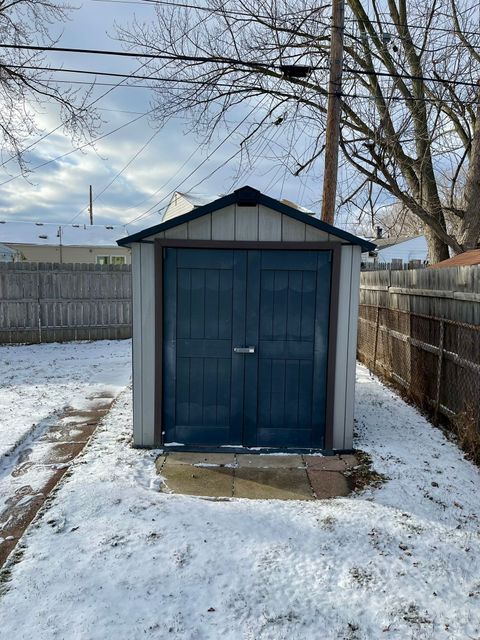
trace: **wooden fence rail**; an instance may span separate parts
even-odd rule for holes
[[[361,274],[358,343],[357,357],[379,375],[397,386],[422,408],[430,411],[435,422],[440,416],[454,427],[459,421],[471,423],[478,431],[480,427],[480,266],[450,269],[427,269],[419,271],[391,271],[365,272]]]
[[[121,265],[35,263],[0,263],[0,344],[31,343],[76,340],[118,339],[131,337],[131,265]]]

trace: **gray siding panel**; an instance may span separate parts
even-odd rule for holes
[[[154,442],[155,372],[155,249],[153,244],[142,244],[141,256],[142,268],[142,300],[141,309],[142,317],[141,321],[142,327],[142,395],[142,411],[143,429],[142,442],[143,446],[153,446]]]
[[[282,237],[281,222],[281,216],[276,212],[263,206],[259,206],[259,230],[258,241],[281,241]]]
[[[346,385],[345,420],[344,448],[348,449],[353,447],[353,436],[355,393],[356,365],[356,357],[358,318],[360,286],[361,247],[352,245],[351,281],[350,288],[350,300],[349,331],[347,353]]]
[[[132,248],[133,280],[133,400],[134,444],[138,446],[152,446],[154,442],[154,410],[155,388],[155,319],[154,245],[142,243],[133,243]]]
[[[339,289],[336,356],[333,431],[333,445],[334,449],[350,448],[351,444],[345,442],[346,408],[346,390],[348,354],[348,342],[351,318],[350,307],[351,303],[352,267],[352,246],[348,245],[342,247],[340,265],[340,278]]]
[[[232,240],[235,236],[235,206],[233,205],[212,214],[212,240]]]
[[[241,207],[237,205],[235,207],[235,240],[242,241],[254,241],[258,240],[258,206],[246,207]]]
[[[132,243],[132,333],[133,337],[132,348],[133,357],[132,361],[133,365],[133,428],[134,444],[141,445],[143,441],[143,428],[142,405],[143,401],[142,392],[143,371],[142,364],[142,280],[141,243]]]

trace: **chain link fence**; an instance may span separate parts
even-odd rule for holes
[[[459,436],[462,445],[475,459],[480,460],[480,326],[412,312],[373,305],[361,304],[359,311],[358,344],[358,358],[375,373],[395,386],[418,406],[429,414],[436,424],[444,423]]]

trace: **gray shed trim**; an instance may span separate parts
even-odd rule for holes
[[[135,242],[141,242],[146,239],[186,223],[193,223],[204,216],[233,205],[245,208],[244,216],[235,223],[244,225],[246,229],[252,229],[252,215],[262,205],[293,220],[303,223],[350,244],[359,245],[363,251],[371,251],[375,249],[374,244],[335,227],[265,195],[251,187],[245,186],[224,197],[206,205],[199,207],[188,213],[176,217],[121,239],[117,241],[120,246],[129,246]],[[252,240],[255,238],[245,237],[244,240]],[[301,240],[301,238],[293,238],[293,240]]]

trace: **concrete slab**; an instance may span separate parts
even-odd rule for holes
[[[356,456],[352,454],[346,454],[340,456],[342,460],[343,460],[345,464],[347,469],[351,469],[358,465],[360,463],[359,462]]]
[[[324,456],[304,455],[303,457],[308,469],[318,469],[328,471],[339,471],[341,472],[346,470],[346,465],[345,461],[338,456]]]
[[[158,474],[159,473],[160,473],[162,468],[164,464],[166,459],[166,455],[161,455],[157,457],[155,461],[155,466]]]
[[[165,466],[168,467],[175,465],[215,465],[222,466],[235,464],[235,454],[213,453],[174,452],[168,452],[165,462]]]
[[[350,492],[349,486],[346,478],[342,473],[334,471],[327,471],[320,469],[313,469],[307,467],[307,471],[310,482],[317,499],[325,499],[342,496],[347,496]]]
[[[310,500],[314,499],[305,469],[285,468],[281,469],[267,468],[269,469],[241,467],[235,470],[233,493],[234,497],[256,499],[302,500]]]
[[[168,457],[166,463],[162,469],[161,474],[166,479],[166,484],[162,489],[162,491],[188,495],[211,497],[231,497],[233,493],[233,475],[234,469],[222,467],[195,467],[189,464],[169,464]]]
[[[305,466],[301,455],[291,454],[287,455],[237,454],[237,463],[239,468],[253,468],[260,469],[264,468],[273,469],[289,469],[304,468]]]

